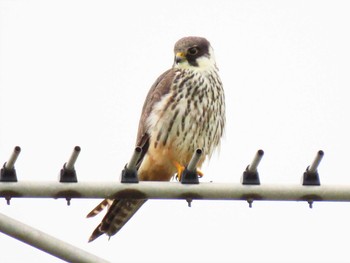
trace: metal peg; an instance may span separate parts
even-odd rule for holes
[[[187,167],[187,171],[188,170],[191,172],[197,172],[197,165],[201,157],[202,153],[202,149],[197,149],[194,153]]]
[[[319,150],[312,164],[308,167],[308,171],[311,173],[313,173],[317,172],[317,169],[324,155],[324,152],[321,150]]]
[[[303,179],[302,184],[305,185],[320,185],[320,181],[319,176],[317,169],[324,155],[324,153],[321,149],[317,154],[314,160],[310,166],[309,165],[303,175]]]
[[[82,149],[78,146],[75,146],[73,151],[68,161],[65,165],[65,168],[68,170],[73,170],[75,169],[74,166],[77,159],[81,150]]]
[[[4,164],[4,168],[10,170],[14,169],[14,165],[21,151],[21,148],[18,146],[16,146],[13,151],[8,161]]]
[[[261,161],[264,154],[264,151],[260,149],[261,150],[258,150],[254,157],[254,158],[251,163],[247,168],[248,172],[255,173],[257,172],[257,168],[260,162]]]
[[[127,169],[134,170],[136,170],[137,161],[138,161],[140,157],[142,152],[142,148],[138,146],[135,149],[131,158],[127,165]]]
[[[67,163],[64,164],[63,167],[60,172],[60,182],[78,182],[76,173],[75,168],[74,166],[79,154],[81,150],[82,149],[78,146],[75,146],[73,151]]]
[[[188,165],[182,173],[181,178],[181,183],[184,184],[199,184],[197,169],[198,162],[200,161],[201,156],[203,152],[201,148],[200,150],[199,147],[194,153]]]
[[[4,163],[3,167],[0,172],[0,181],[9,182],[15,182],[19,181],[17,179],[16,171],[14,166],[17,159],[21,151],[21,148],[18,146],[16,146],[13,151],[9,159],[6,163]]]
[[[125,166],[125,167],[122,171],[121,178],[121,182],[124,183],[137,183],[139,182],[138,178],[137,169],[137,163],[141,156],[142,152],[142,148],[138,146],[134,149],[134,150],[133,154],[130,160]]]
[[[254,158],[251,163],[252,164],[249,164],[243,174],[241,181],[243,185],[259,185],[260,183],[259,175],[257,169],[258,166],[264,154],[264,151],[260,149],[261,150],[258,150],[254,157]]]

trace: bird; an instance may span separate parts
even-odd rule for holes
[[[206,159],[211,157],[215,149],[220,147],[220,142],[223,137],[226,119],[225,114],[225,97],[222,82],[219,76],[213,49],[209,41],[205,37],[190,36],[182,38],[175,43],[174,50],[174,59],[172,67],[159,76],[149,91],[143,106],[138,128],[136,146],[141,147],[141,155],[137,163],[139,181],[169,181],[176,175],[180,177],[196,149],[201,149],[203,153],[198,163],[198,170]],[[90,242],[104,234],[110,237],[114,235],[119,231],[147,200],[143,199],[123,199],[117,200],[105,199],[86,216],[91,218],[108,206],[108,211],[100,223],[93,232],[88,242]],[[199,169],[198,171],[199,176],[203,174]]]

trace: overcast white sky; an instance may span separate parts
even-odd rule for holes
[[[215,155],[209,164],[203,167],[204,177],[201,181],[239,182],[242,173],[258,149],[264,149],[265,155],[259,169],[262,183],[298,184],[305,169],[320,149],[326,152],[319,169],[322,184],[350,184],[349,164],[350,134],[349,116],[350,58],[350,3],[346,1],[203,1],[85,1],[42,1],[0,0],[0,164],[7,160],[14,146],[22,146],[22,152],[16,164],[19,180],[56,180],[60,169],[76,144],[83,148],[76,165],[79,181],[117,181],[120,171],[129,158],[134,146],[139,116],[144,99],[151,85],[158,76],[172,65],[174,43],[183,36],[194,35],[207,37],[214,48],[226,94],[227,114],[227,128],[220,155]],[[312,211],[305,202],[255,202],[250,210],[245,202],[211,201],[195,201],[189,209],[185,201],[149,201],[123,229],[109,241],[105,236],[88,245],[88,237],[101,218],[85,219],[86,214],[97,204],[99,200],[73,200],[71,206],[67,207],[64,200],[35,200],[13,199],[10,207],[0,199],[0,212],[13,217],[57,237],[114,262],[337,262],[349,262],[348,238],[350,234],[350,203],[315,203]],[[0,233],[0,262],[59,262],[61,261]]]

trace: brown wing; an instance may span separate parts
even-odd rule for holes
[[[116,234],[124,225],[137,211],[147,200],[115,200],[105,199],[88,214],[88,218],[94,216],[100,212],[106,207],[110,207],[102,221],[97,227],[90,237],[89,242],[94,240],[101,235],[105,233],[109,236]],[[156,103],[165,95],[169,92],[175,73],[174,69],[170,69],[162,74],[155,82],[149,91],[143,106],[142,112],[139,123],[138,135],[137,136],[136,145],[142,147],[142,152],[137,164],[138,168],[142,161],[148,149],[150,136],[147,131],[147,119],[151,113],[155,103]]]
[[[157,102],[159,102],[162,97],[168,93],[172,84],[175,74],[175,69],[169,69],[160,76],[158,78],[152,86],[149,91],[143,106],[142,113],[139,122],[138,133],[137,135],[136,146],[140,146],[142,148],[142,152],[137,164],[138,168],[142,161],[147,151],[149,146],[149,140],[150,136],[147,131],[148,130],[147,123],[147,119],[151,113],[154,106]]]

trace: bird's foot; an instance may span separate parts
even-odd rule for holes
[[[175,161],[173,163],[177,170],[177,173],[175,177],[177,181],[181,181],[181,177],[184,170],[185,170],[185,166],[184,166],[179,163]]]
[[[205,175],[204,174],[201,170],[197,169],[197,174],[199,178],[201,178]]]
[[[186,168],[186,167],[177,162],[174,162],[174,164],[177,170],[177,173],[175,177],[177,181],[181,181],[181,178],[183,173]],[[202,178],[204,174],[203,173],[203,172],[198,169],[197,170],[197,174],[199,178]]]

